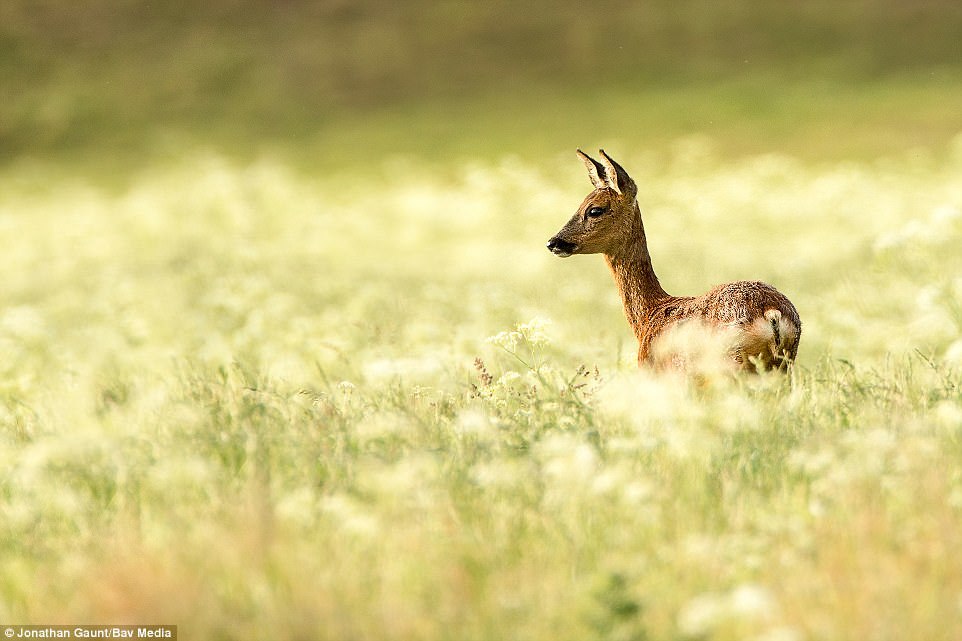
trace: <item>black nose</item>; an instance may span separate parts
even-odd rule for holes
[[[569,255],[574,252],[577,244],[563,240],[556,236],[550,239],[547,244],[547,248],[553,253],[561,255]]]

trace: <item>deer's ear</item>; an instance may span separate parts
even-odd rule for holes
[[[603,150],[599,150],[606,167],[605,175],[608,177],[608,186],[624,196],[629,198],[634,197],[637,193],[637,187],[635,183],[625,170]]]
[[[610,186],[607,179],[605,166],[590,157],[579,149],[575,151],[583,161],[588,172],[589,178],[596,189],[604,189]]]

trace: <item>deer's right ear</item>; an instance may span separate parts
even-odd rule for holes
[[[602,157],[604,163],[606,174],[609,178],[609,186],[622,195],[629,198],[633,198],[637,193],[637,186],[633,180],[622,166],[615,161],[602,149],[599,151]]]
[[[590,157],[578,148],[575,152],[583,161],[588,172],[590,180],[596,189],[604,189],[609,186],[606,177],[606,171],[605,166]]]

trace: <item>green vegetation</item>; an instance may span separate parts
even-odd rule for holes
[[[246,0],[143,2],[139,0],[89,0],[81,5],[57,0],[5,0],[0,7],[0,160],[31,156],[62,158],[68,166],[107,173],[181,156],[185,147],[209,145],[249,161],[265,150],[286,155],[312,171],[377,160],[391,154],[498,159],[508,151],[533,159],[591,141],[618,141],[628,147],[659,147],[694,131],[712,136],[727,154],[777,152],[810,158],[871,157],[915,146],[939,147],[958,132],[962,73],[958,44],[962,36],[962,5],[952,0],[819,0],[800,3],[695,0],[563,2],[453,1],[326,0],[322,2]]]
[[[440,179],[422,165],[400,166],[374,190],[366,178],[306,179],[269,160],[239,166],[215,156],[191,158],[181,168],[146,172],[119,195],[76,183],[38,187],[44,176],[6,171],[0,206],[6,302],[0,321],[4,357],[0,500],[0,616],[7,621],[170,621],[194,638],[440,639],[849,638],[949,639],[958,637],[962,568],[957,556],[962,510],[961,239],[960,146],[934,158],[811,167],[781,156],[720,161],[699,141],[687,141],[665,161],[640,154],[623,158],[641,185],[655,263],[670,291],[693,292],[721,280],[757,275],[792,295],[805,321],[800,363],[793,379],[719,380],[704,388],[633,371],[634,346],[600,258],[556,259],[541,247],[589,185],[576,158],[538,168],[515,162],[465,165]]]
[[[0,283],[0,621],[30,623],[170,623],[196,639],[955,640],[962,633],[962,305],[962,130],[958,3],[686,3],[568,6],[415,2],[211,3],[90,2],[83,9],[15,0],[0,4]],[[605,145],[637,179],[655,268],[668,292],[693,294],[725,280],[762,278],[792,297],[804,321],[799,363],[792,375],[692,381],[635,370],[635,345],[600,257],[553,258],[543,246],[590,188],[573,148]]]

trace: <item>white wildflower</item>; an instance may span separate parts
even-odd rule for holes
[[[427,377],[439,371],[442,366],[440,361],[436,356],[426,355],[421,357],[387,358],[376,359],[365,364],[363,370],[365,379],[375,382],[383,382],[402,377],[406,379]]]
[[[325,498],[321,503],[321,512],[330,517],[331,523],[346,533],[365,538],[372,538],[378,535],[381,529],[377,517],[355,500],[349,497],[341,495],[334,495]]]
[[[730,595],[730,602],[732,613],[740,617],[768,619],[775,613],[776,603],[770,591],[763,587],[755,584],[745,584],[736,588]]]
[[[725,616],[725,601],[724,596],[717,593],[707,593],[696,596],[686,603],[679,613],[677,623],[679,629],[685,636],[698,637],[707,635]]]
[[[495,460],[475,466],[472,472],[472,479],[482,487],[509,492],[516,492],[520,486],[530,480],[529,470],[524,463],[510,459],[495,459]]]
[[[486,342],[497,345],[509,351],[515,351],[520,344],[527,344],[533,347],[542,347],[550,343],[546,330],[551,323],[549,319],[535,317],[527,322],[518,324],[513,331],[503,331],[486,339]]]
[[[946,428],[956,428],[962,425],[962,406],[955,402],[948,400],[942,400],[934,407],[934,412],[937,423]]]
[[[522,337],[518,332],[511,331],[513,332],[502,331],[495,335],[487,338],[486,342],[496,345],[512,352],[516,348]]]
[[[287,492],[276,501],[276,515],[281,521],[304,526],[312,525],[318,511],[318,502],[315,490],[309,487],[301,487]]]
[[[538,446],[538,453],[543,463],[546,476],[559,486],[584,488],[588,488],[595,478],[599,463],[598,457],[593,447],[572,436],[564,435],[557,435],[547,439]]]
[[[46,322],[41,313],[31,306],[15,306],[7,309],[0,316],[0,332],[8,333],[20,339],[41,339],[47,334]]]
[[[550,342],[546,332],[547,327],[551,324],[551,320],[541,317],[536,317],[525,323],[519,324],[516,331],[521,334],[527,342],[534,346],[540,347],[546,345]]]
[[[468,435],[480,437],[491,436],[495,429],[492,425],[489,417],[484,413],[475,409],[468,409],[459,413],[453,425],[455,432],[462,435]]]
[[[943,357],[946,362],[956,365],[962,365],[962,339],[958,339],[949,345]]]
[[[759,635],[753,638],[753,641],[801,641],[805,638],[802,632],[795,628],[787,626],[779,626],[770,629]]]
[[[769,590],[756,584],[743,584],[726,593],[711,592],[699,595],[690,600],[681,610],[678,617],[678,626],[682,633],[689,636],[705,636],[718,626],[727,623],[743,622],[758,623],[773,620],[777,614],[778,607],[775,599]]]

